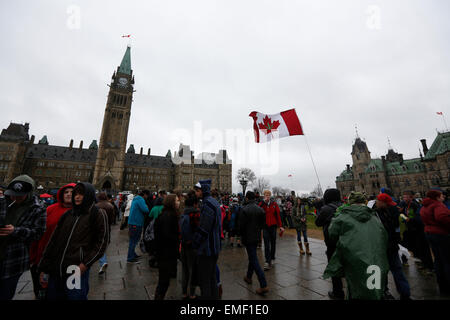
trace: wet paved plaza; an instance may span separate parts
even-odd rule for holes
[[[300,256],[296,240],[295,230],[288,230],[277,242],[276,261],[273,268],[265,273],[270,291],[264,298],[254,292],[259,286],[256,275],[253,276],[253,284],[249,285],[244,282],[243,278],[246,273],[248,261],[245,248],[229,247],[225,241],[218,261],[223,289],[222,300],[329,300],[327,293],[331,288],[331,281],[322,279],[322,275],[327,263],[325,252],[325,246],[322,240],[310,239],[310,245],[312,256]],[[147,256],[142,257],[140,264],[130,265],[125,262],[128,248],[128,237],[127,230],[120,231],[118,226],[113,226],[111,243],[107,250],[108,262],[108,268],[106,274],[98,275],[99,263],[95,264],[90,273],[90,283],[89,300],[146,300],[153,299],[158,277],[157,269],[149,268]],[[425,275],[419,270],[411,258],[408,266],[404,266],[404,270],[410,284],[413,299],[444,299],[439,294],[434,275]],[[19,300],[34,299],[30,273],[26,272],[21,278],[14,299]],[[181,299],[181,262],[178,260],[178,274],[177,279],[172,279],[166,296],[167,300]],[[393,296],[398,298],[391,274],[389,274],[389,287]],[[263,247],[257,251],[260,263],[263,262]],[[139,247],[135,251],[140,254]]]

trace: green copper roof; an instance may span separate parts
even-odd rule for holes
[[[89,149],[92,149],[97,150],[98,148],[97,141],[95,140],[93,140],[89,147]]]
[[[387,172],[389,176],[396,175],[408,174],[413,173],[424,172],[424,167],[422,163],[420,158],[418,158],[414,159],[404,160],[402,166],[399,162],[395,162],[387,163]]]
[[[127,153],[133,153],[134,155],[135,151],[134,146],[133,144],[130,144],[129,149],[128,147]]]
[[[336,181],[350,181],[354,179],[352,171],[348,172],[346,168],[336,179]]]
[[[43,144],[47,145],[49,144],[48,141],[47,137],[45,134],[41,140],[39,140],[39,144]]]
[[[443,154],[448,151],[450,151],[450,131],[443,133],[439,133],[431,146],[424,159],[426,160],[433,159],[438,155]]]
[[[130,51],[130,47],[127,47],[127,49],[125,53],[119,68],[119,72],[126,74],[131,75],[131,60]]]
[[[381,159],[372,159],[369,163],[365,171],[365,173],[376,172],[383,172],[383,168],[382,161]]]

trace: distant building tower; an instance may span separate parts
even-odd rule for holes
[[[134,78],[131,66],[130,47],[127,47],[125,54],[120,65],[113,74],[106,106],[94,172],[93,183],[97,189],[107,189],[118,190],[122,188],[125,162],[125,155],[133,94],[134,90]]]

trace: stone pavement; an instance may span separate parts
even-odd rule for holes
[[[259,287],[256,275],[253,276],[253,285],[248,285],[243,281],[243,277],[246,273],[248,261],[245,248],[230,247],[226,246],[226,242],[219,258],[219,265],[223,290],[223,300],[328,300],[327,292],[331,289],[331,281],[322,279],[322,275],[327,263],[325,252],[326,248],[322,240],[310,239],[310,244],[312,256],[300,256],[297,248],[295,230],[287,230],[283,236],[277,240],[276,262],[273,268],[265,273],[270,291],[264,298],[254,292]],[[90,285],[89,300],[144,300],[153,299],[158,277],[157,269],[149,268],[147,256],[142,257],[140,264],[130,265],[125,262],[128,248],[128,235],[127,230],[120,231],[118,226],[113,226],[112,233],[112,241],[107,251],[108,261],[108,269],[104,275],[98,275],[99,263],[95,264],[90,273]],[[417,268],[412,258],[409,266],[403,267],[410,284],[413,299],[440,299],[434,275],[424,275]],[[30,274],[28,271],[20,279],[14,300],[23,300],[34,299]],[[166,296],[168,300],[181,299],[181,262],[178,262],[178,278],[172,280]],[[391,274],[389,274],[390,291],[394,297],[398,298]],[[259,260],[263,263],[263,247],[258,252]],[[140,254],[138,247],[136,252]]]

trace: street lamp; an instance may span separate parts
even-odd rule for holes
[[[249,181],[244,178],[243,178],[240,180],[239,181],[243,189],[243,197],[245,197],[245,192],[248,182]]]

